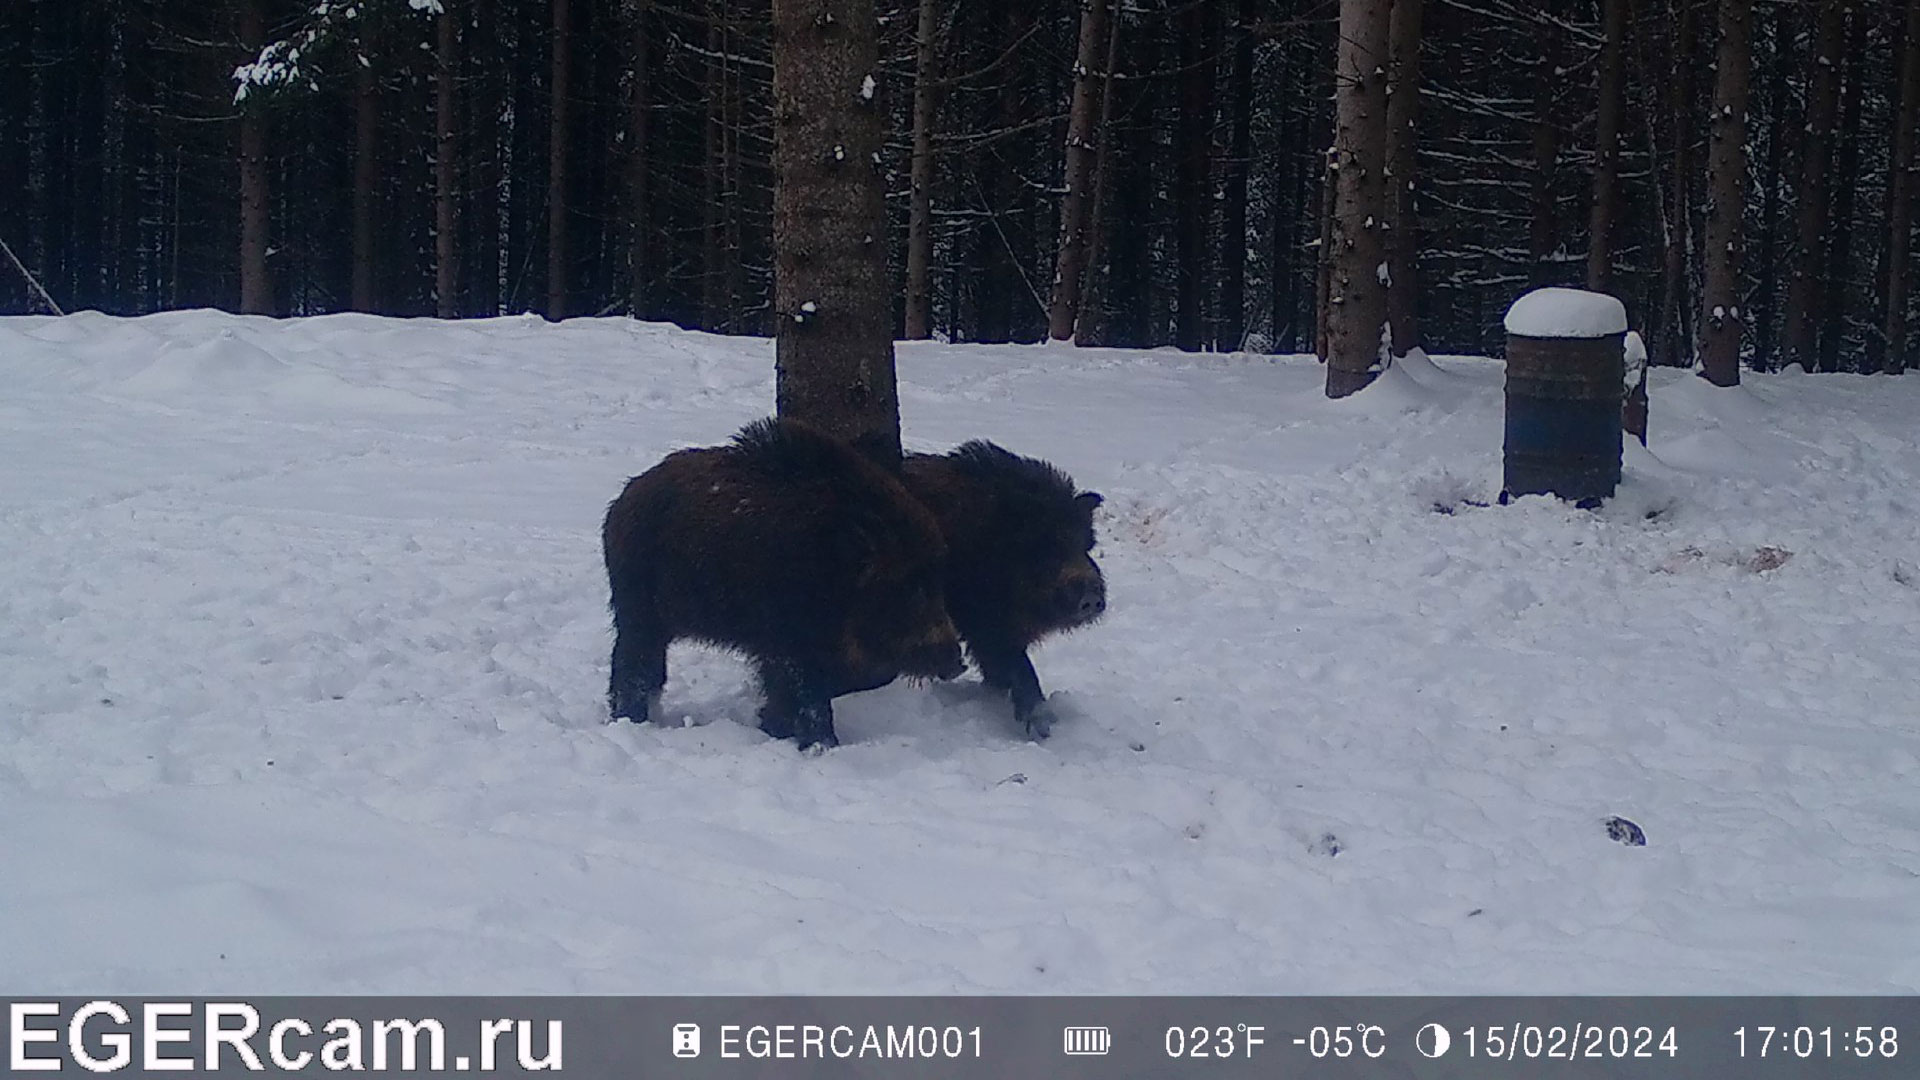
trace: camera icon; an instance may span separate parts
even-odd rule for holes
[[[684,1023],[674,1025],[672,1032],[672,1048],[675,1058],[698,1058],[701,1052],[700,1042],[701,1036],[700,1028],[697,1024]]]

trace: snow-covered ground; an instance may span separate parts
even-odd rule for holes
[[[1035,655],[1063,718],[1050,743],[1028,744],[976,683],[891,687],[838,702],[843,747],[811,757],[757,733],[747,669],[727,655],[676,646],[665,703],[685,728],[603,724],[608,628],[596,529],[620,482],[676,446],[715,443],[772,406],[771,346],[616,320],[436,322],[345,316],[281,322],[197,312],[125,320],[96,316],[0,319],[0,990],[19,992],[1915,992],[1920,976],[1920,377],[1762,376],[1725,392],[1671,370],[1652,378],[1652,453],[1630,445],[1623,495],[1596,515],[1540,497],[1491,508],[1500,473],[1500,366],[1481,359],[1401,366],[1356,399],[1327,403],[1311,359],[1016,347],[903,346],[900,361],[907,444],[930,449],[981,436],[1051,459],[1109,497],[1100,520],[1112,614]],[[1614,814],[1643,826],[1645,847],[1608,839]]]

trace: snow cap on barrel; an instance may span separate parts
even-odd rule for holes
[[[1619,299],[1607,294],[1562,287],[1545,287],[1528,292],[1514,302],[1505,316],[1504,328],[1511,335],[1535,338],[1597,338],[1627,332],[1628,324],[1625,307]]]

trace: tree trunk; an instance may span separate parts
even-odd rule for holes
[[[247,314],[269,314],[272,310],[272,296],[266,261],[267,255],[270,193],[266,141],[266,119],[260,107],[254,103],[243,109],[240,124],[240,311]],[[265,26],[259,0],[240,0],[241,41],[251,62],[265,45]]]
[[[1820,280],[1829,214],[1828,186],[1831,134],[1837,117],[1845,23],[1846,0],[1820,0],[1814,50],[1808,58],[1808,102],[1805,126],[1800,142],[1803,159],[1800,181],[1796,188],[1796,240],[1791,262],[1782,343],[1781,366],[1799,364],[1805,371],[1815,371]]]
[[[1135,74],[1115,82],[1114,92],[1127,100],[1115,106],[1114,150],[1110,157],[1111,182],[1109,203],[1114,224],[1102,242],[1110,253],[1101,261],[1098,282],[1103,292],[1097,309],[1102,345],[1146,348],[1164,343],[1160,324],[1151,319],[1156,293],[1154,286],[1154,254],[1164,235],[1159,205],[1164,188],[1155,167],[1159,151],[1151,118],[1158,98],[1153,85],[1139,74],[1154,71],[1167,59],[1166,35],[1142,28],[1129,51],[1128,65]]]
[[[1315,296],[1314,300],[1315,322],[1314,332],[1315,350],[1318,360],[1324,364],[1330,355],[1330,338],[1331,314],[1334,292],[1332,283],[1335,270],[1335,220],[1338,204],[1338,152],[1330,146],[1325,154],[1321,180],[1319,224],[1320,232],[1316,253]]]
[[[742,80],[740,68],[730,57],[739,44],[730,25],[722,46],[729,58],[722,70],[722,154],[721,167],[722,189],[722,235],[721,240],[722,272],[719,278],[723,294],[721,309],[723,330],[728,333],[741,333],[742,305],[745,290],[742,223],[742,175],[739,142],[742,130]]]
[[[1077,344],[1105,343],[1108,335],[1105,314],[1106,290],[1110,275],[1106,253],[1107,211],[1112,170],[1113,117],[1118,90],[1115,80],[1118,63],[1122,21],[1117,12],[1108,21],[1094,167],[1093,194],[1086,228],[1089,234],[1083,292],[1078,304],[1075,322],[1075,340]]]
[[[1333,292],[1332,281],[1334,266],[1334,222],[1337,205],[1337,153],[1338,123],[1336,102],[1339,92],[1341,68],[1337,56],[1343,45],[1337,18],[1330,27],[1331,34],[1322,46],[1326,52],[1336,54],[1336,63],[1331,66],[1319,64],[1320,75],[1315,80],[1314,97],[1328,104],[1324,143],[1316,140],[1319,187],[1318,198],[1318,230],[1312,303],[1314,351],[1320,363],[1326,363],[1329,353],[1329,332]],[[1314,119],[1306,121],[1312,126],[1319,118],[1321,110],[1315,110]]]
[[[1249,177],[1252,153],[1254,38],[1255,0],[1240,0],[1230,76],[1230,144],[1224,172],[1224,200],[1222,208],[1222,238],[1221,297],[1218,315],[1218,347],[1234,352],[1244,348],[1247,322],[1245,288],[1247,253],[1247,222]]]
[[[723,329],[724,288],[725,136],[723,112],[726,84],[725,61],[726,42],[723,30],[726,15],[725,0],[708,0],[705,6],[707,24],[704,46],[702,152],[700,298],[700,328],[717,333]]]
[[[1305,140],[1300,134],[1305,128],[1305,118],[1291,115],[1283,122],[1279,168],[1274,178],[1269,211],[1273,268],[1269,317],[1276,351],[1291,353],[1300,350],[1299,227],[1303,209],[1309,205],[1314,171],[1311,166],[1317,155],[1298,149]]]
[[[1385,340],[1387,309],[1384,256],[1380,225],[1385,213],[1384,184],[1388,54],[1390,13],[1389,0],[1342,0],[1339,27],[1336,153],[1336,205],[1329,319],[1326,393],[1329,398],[1344,397],[1368,385],[1390,360],[1390,343]]]
[[[1778,249],[1781,229],[1779,209],[1792,93],[1790,76],[1797,30],[1796,8],[1784,5],[1776,9],[1774,20],[1772,69],[1768,78],[1770,102],[1766,159],[1761,169],[1762,198],[1755,292],[1750,304],[1749,325],[1754,329],[1754,369],[1764,371],[1776,370],[1776,298],[1779,273]]]
[[[776,390],[778,412],[855,443],[879,460],[897,462],[901,451],[884,236],[886,216],[879,158],[882,147],[882,109],[867,91],[878,67],[874,0],[773,0],[774,99]]]
[[[1649,361],[1675,367],[1687,366],[1695,355],[1691,339],[1694,323],[1691,312],[1689,272],[1692,243],[1693,126],[1695,93],[1693,56],[1695,27],[1691,4],[1680,4],[1676,13],[1675,38],[1671,68],[1674,72],[1673,93],[1667,109],[1672,128],[1671,169],[1663,244],[1661,283],[1664,332],[1656,341]],[[1656,80],[1659,86],[1669,85],[1664,80]]]
[[[1604,0],[1604,40],[1601,62],[1595,142],[1595,161],[1586,288],[1598,292],[1610,292],[1612,277],[1612,244],[1618,197],[1617,186],[1619,133],[1624,90],[1623,59],[1628,0]]]
[[[28,81],[28,101],[25,133],[27,166],[25,192],[27,261],[37,273],[46,274],[54,244],[51,236],[54,181],[50,150],[57,125],[50,106],[50,82],[55,71],[50,20],[59,0],[32,0],[30,41],[24,73]],[[243,24],[251,11],[249,0],[241,0]],[[246,160],[244,146],[240,157],[243,182]]]
[[[931,271],[933,248],[932,190],[934,181],[933,135],[938,106],[936,38],[940,0],[919,0],[910,174],[909,234],[906,261],[906,296],[903,333],[907,339],[924,340],[931,335]]]
[[[1739,384],[1739,352],[1743,324],[1739,306],[1739,274],[1746,153],[1744,137],[1750,77],[1752,0],[1720,0],[1714,107],[1711,114],[1706,222],[1705,276],[1700,315],[1700,374],[1718,386],[1731,386]]]
[[[450,0],[443,0],[443,10],[436,20],[437,41],[436,50],[435,227],[435,279],[436,313],[442,319],[455,318],[459,312],[457,289],[458,248],[456,230],[456,203],[458,197],[455,168],[457,152],[454,127],[457,62],[457,24]]]
[[[101,83],[102,140],[100,149],[103,190],[98,221],[96,271],[93,280],[97,293],[96,305],[104,311],[126,311],[124,284],[133,269],[132,252],[126,248],[128,196],[128,161],[127,118],[128,92],[126,43],[129,19],[126,7],[114,3],[107,14],[107,51]]]
[[[633,318],[645,318],[649,313],[648,289],[650,212],[649,179],[651,89],[649,79],[650,44],[648,18],[651,0],[629,0],[625,10],[629,21],[629,50],[626,185],[628,211],[626,257],[628,277],[628,310]]]
[[[1086,264],[1095,147],[1101,76],[1096,70],[1102,48],[1107,44],[1108,0],[1083,0],[1074,70],[1074,85],[1065,150],[1065,172],[1061,214],[1061,232],[1049,314],[1048,336],[1054,340],[1067,340],[1074,336]]]
[[[1840,184],[1834,193],[1825,230],[1830,239],[1821,285],[1822,295],[1816,306],[1819,322],[1816,363],[1821,372],[1865,371],[1872,357],[1862,355],[1843,365],[1840,355],[1846,332],[1846,307],[1853,290],[1849,289],[1854,231],[1854,204],[1859,182]],[[1839,122],[1834,144],[1833,172],[1839,177],[1860,178],[1860,134],[1868,41],[1869,19],[1863,12],[1849,9],[1847,43],[1836,55],[1846,57]]]
[[[1889,249],[1886,278],[1885,359],[1884,372],[1898,375],[1905,370],[1911,252],[1912,207],[1915,190],[1916,126],[1920,124],[1920,0],[1908,0],[1904,43],[1900,56],[1900,89],[1888,201]]]
[[[548,194],[547,318],[557,321],[566,317],[568,297],[568,183],[567,179],[570,53],[571,22],[569,0],[552,0],[552,62]]]
[[[1385,236],[1389,271],[1388,312],[1394,352],[1402,355],[1422,345],[1418,299],[1418,224],[1415,205],[1416,158],[1422,28],[1422,0],[1393,0],[1390,37],[1392,79],[1387,104],[1386,182],[1389,189],[1389,228]]]
[[[1173,135],[1176,150],[1175,241],[1177,264],[1175,345],[1185,351],[1199,351],[1208,345],[1203,296],[1209,277],[1207,232],[1212,201],[1210,158],[1213,111],[1213,61],[1207,46],[1215,13],[1208,3],[1187,4],[1175,19],[1180,61],[1178,125]]]
[[[1532,180],[1529,240],[1529,282],[1534,286],[1550,284],[1556,275],[1556,269],[1550,260],[1557,247],[1553,185],[1560,137],[1554,114],[1555,91],[1559,81],[1558,68],[1560,27],[1552,20],[1542,16],[1537,26],[1539,52],[1534,74],[1535,102],[1533,133],[1534,171]]]
[[[375,45],[368,24],[362,21],[362,36],[355,46],[354,67],[355,139],[352,205],[351,307],[360,312],[375,312],[374,286],[376,262],[374,208],[378,178],[378,79],[373,70]]]

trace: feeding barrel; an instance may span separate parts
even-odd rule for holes
[[[1507,312],[1503,501],[1526,494],[1549,494],[1589,505],[1614,494],[1621,476],[1624,340],[1628,327],[1624,305],[1613,296],[1569,288],[1541,288],[1521,296]]]

